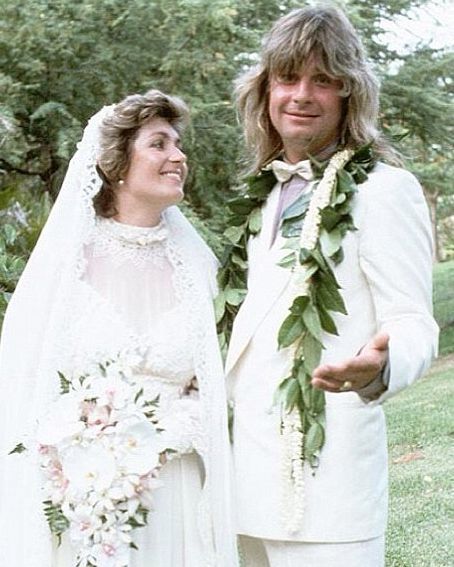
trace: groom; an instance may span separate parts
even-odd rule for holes
[[[232,405],[237,518],[242,550],[247,567],[383,567],[387,507],[387,452],[384,414],[381,403],[414,381],[426,370],[436,350],[437,328],[431,315],[431,238],[429,218],[421,187],[412,175],[399,167],[396,155],[377,129],[378,85],[368,65],[359,37],[344,14],[333,7],[309,7],[293,11],[276,22],[264,43],[259,64],[240,79],[236,93],[255,173],[245,199],[236,199],[237,220],[232,228],[233,253],[224,275],[228,311],[233,312],[241,296],[241,268],[247,258],[247,294],[235,318],[227,360],[227,380]],[[340,182],[333,187],[332,169]],[[234,280],[230,276],[236,269],[239,276]]]

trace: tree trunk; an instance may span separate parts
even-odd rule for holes
[[[427,203],[429,208],[432,230],[433,239],[434,243],[434,262],[439,262],[442,260],[440,247],[439,240],[437,222],[437,203],[439,195],[439,192],[431,193],[427,191],[424,191]]]

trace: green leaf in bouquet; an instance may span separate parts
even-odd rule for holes
[[[134,399],[134,403],[137,403],[141,396],[143,396],[144,390],[142,387],[137,393]]]
[[[62,394],[66,394],[70,392],[71,383],[65,376],[62,372],[58,371],[57,371],[60,381],[60,393]]]
[[[159,405],[160,400],[160,396],[159,393],[156,397],[151,400],[147,400],[144,404],[144,406],[149,407],[158,407]]]
[[[28,449],[21,443],[19,443],[7,454],[9,455],[16,454],[20,454]]]
[[[60,506],[53,504],[51,500],[47,500],[43,502],[44,508],[44,513],[50,529],[51,533],[56,536],[58,541],[58,545],[62,544],[61,543],[61,538],[63,534],[69,527],[69,522],[62,510]]]

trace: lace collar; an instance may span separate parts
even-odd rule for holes
[[[97,227],[101,234],[111,240],[115,240],[124,246],[129,246],[137,248],[145,248],[155,244],[160,243],[166,240],[168,236],[168,227],[164,219],[157,225],[153,227],[141,227],[124,224],[109,218],[98,217],[96,221]]]

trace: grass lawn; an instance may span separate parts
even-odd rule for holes
[[[387,558],[386,567],[450,567],[454,566],[454,410],[454,354],[438,360],[427,376],[385,404],[388,426],[390,470],[390,513],[387,537]]]

